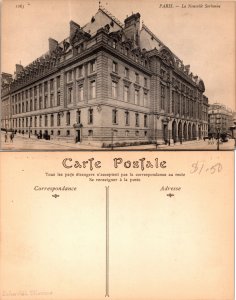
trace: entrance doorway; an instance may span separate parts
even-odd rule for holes
[[[82,142],[81,141],[81,130],[76,130],[76,143]]]

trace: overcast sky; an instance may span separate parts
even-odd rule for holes
[[[119,19],[122,23],[126,16],[136,12],[141,13],[141,18],[151,31],[175,53],[186,64],[191,66],[190,70],[203,79],[206,89],[205,93],[210,103],[219,102],[235,110],[235,2],[192,2],[180,1],[167,3],[173,3],[174,8],[160,8],[160,1],[150,0],[143,1],[131,0],[107,1],[100,1],[103,6]],[[25,66],[43,54],[48,51],[48,38],[52,37],[60,42],[69,35],[69,21],[73,20],[82,26],[89,21],[98,9],[99,5],[98,1],[88,0],[33,0],[26,1],[4,0],[2,4],[2,52],[1,59],[2,72],[13,73],[15,69],[15,64],[20,63]],[[182,8],[182,4],[187,6],[191,4],[202,4],[204,7],[194,8]],[[205,8],[205,4],[220,5],[220,8]],[[21,4],[25,8],[16,7]]]

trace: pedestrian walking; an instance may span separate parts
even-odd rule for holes
[[[10,139],[13,144],[14,135],[13,131],[10,136]]]
[[[6,131],[5,136],[5,143],[6,143],[8,139],[8,135]]]

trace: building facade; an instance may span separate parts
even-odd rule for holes
[[[30,133],[40,135],[47,134],[52,138],[72,140],[79,143],[94,144],[106,147],[114,143],[118,145],[126,144],[177,141],[200,139],[208,133],[208,99],[204,94],[205,88],[204,83],[199,77],[192,74],[189,66],[185,66],[182,61],[147,28],[145,24],[140,25],[140,13],[134,14],[126,18],[123,24],[101,6],[89,23],[82,27],[73,21],[70,22],[70,36],[60,43],[53,39],[49,38],[49,51],[26,67],[17,64],[15,78],[10,87],[10,103],[12,115],[12,127],[21,134]]]
[[[1,78],[1,128],[7,130],[13,127],[12,120],[11,103],[10,86],[13,80],[12,75],[7,73],[2,73]]]
[[[224,133],[231,134],[231,132],[230,127],[234,126],[233,117],[233,111],[225,106],[225,105],[218,103],[214,103],[209,106],[208,115],[209,124],[208,126],[209,130],[209,134],[216,135],[219,129],[220,133]]]

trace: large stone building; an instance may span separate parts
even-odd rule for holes
[[[11,86],[11,99],[12,127],[20,133],[47,134],[54,138],[61,138],[83,143],[88,143],[106,146],[112,143],[127,143],[138,142],[142,143],[157,142],[164,143],[169,140],[180,141],[203,138],[208,132],[208,99],[204,94],[205,88],[202,80],[190,72],[190,66],[186,65],[143,24],[140,24],[140,14],[136,13],[126,18],[123,24],[114,17],[104,8],[100,7],[97,12],[86,25],[82,27],[73,21],[70,22],[70,30],[69,37],[59,43],[55,39],[49,38],[49,51],[25,67],[17,64],[15,78]]]
[[[1,128],[9,130],[8,129],[12,128],[12,122],[11,107],[11,103],[10,86],[13,79],[11,74],[6,73],[2,73],[1,78]]]
[[[228,109],[225,105],[218,103],[214,103],[209,106],[208,114],[209,126],[208,124],[209,132],[209,133],[215,136],[216,136],[217,132],[231,134],[231,132],[230,127],[234,126],[233,117],[233,112],[229,107]]]

